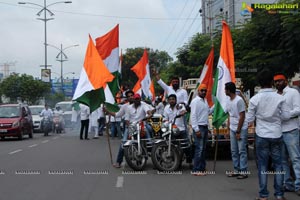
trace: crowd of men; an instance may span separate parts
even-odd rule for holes
[[[236,85],[232,82],[226,83],[224,92],[228,98],[226,106],[224,111],[228,113],[228,132],[230,137],[231,151],[233,170],[226,174],[229,178],[234,177],[238,179],[247,179],[249,174],[247,161],[248,159],[247,150],[248,132],[248,127],[254,123],[256,128],[255,144],[258,167],[259,195],[256,199],[265,200],[269,197],[269,192],[267,188],[267,178],[270,173],[274,174],[274,195],[276,199],[280,200],[284,199],[284,192],[288,191],[292,191],[300,196],[300,162],[299,131],[300,123],[299,119],[300,113],[300,95],[298,91],[288,86],[287,77],[283,74],[277,74],[273,75],[270,71],[262,71],[257,77],[261,90],[249,100],[248,110],[246,103],[236,92]],[[83,139],[83,132],[85,128],[85,139],[88,139],[88,121],[90,116],[96,120],[91,120],[91,127],[95,129],[95,138],[102,134],[105,118],[105,114],[112,117],[112,123],[111,136],[118,136],[122,138],[117,157],[114,167],[119,168],[122,166],[124,151],[122,147],[128,137],[128,123],[140,121],[156,112],[163,115],[163,121],[172,121],[176,117],[181,116],[175,122],[184,138],[190,138],[187,129],[188,123],[192,128],[191,138],[190,142],[194,147],[194,151],[189,150],[186,152],[187,162],[192,166],[192,174],[196,176],[206,176],[206,144],[208,139],[209,125],[209,115],[213,113],[214,107],[209,107],[206,99],[207,85],[202,84],[197,88],[198,94],[188,106],[188,94],[186,90],[179,87],[179,78],[173,78],[170,85],[166,84],[160,77],[158,73],[154,73],[158,84],[162,87],[166,94],[168,101],[164,103],[160,97],[154,105],[143,102],[140,95],[130,90],[125,91],[126,102],[121,105],[119,111],[115,113],[108,111],[105,107],[101,107],[90,114],[87,106],[81,104],[81,122],[80,139]],[[123,133],[119,130],[122,119],[124,120],[125,124],[123,128]],[[190,111],[190,120],[188,121],[186,115],[188,107]],[[272,165],[270,170],[269,156],[272,160]],[[146,137],[150,138],[151,134],[147,131]]]

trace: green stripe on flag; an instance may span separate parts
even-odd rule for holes
[[[214,127],[219,128],[227,118],[228,116],[228,114],[224,112],[223,108],[222,107],[217,98],[214,99],[215,106],[214,108],[213,119],[212,123]],[[213,92],[212,92],[214,97],[216,97],[217,94],[218,78],[218,69],[217,69],[215,74],[214,81]],[[219,92],[226,92],[224,91],[218,91]]]
[[[100,107],[101,103],[104,103],[105,99],[105,96],[103,88],[101,88],[99,89],[86,92],[80,97],[74,100],[78,102],[86,105],[89,106],[91,114],[95,110]]]

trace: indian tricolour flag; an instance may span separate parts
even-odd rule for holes
[[[142,57],[138,62],[138,63],[134,65],[131,69],[137,75],[138,79],[138,80],[133,89],[134,93],[138,93],[143,97],[141,98],[149,100],[153,101],[155,99],[154,86],[152,81],[151,80],[150,76],[149,63],[147,50],[145,49]]]
[[[105,91],[106,104],[107,105],[109,110],[113,111],[112,108],[114,108],[108,105],[112,105],[116,103],[115,98],[118,91],[120,90],[119,83],[120,78],[121,74],[120,68],[119,47],[119,25],[116,25],[113,29],[104,35],[100,37],[96,38],[96,47],[98,51],[99,55],[100,55],[111,74],[113,74],[115,78],[112,82],[108,83],[108,87],[106,87],[104,93]]]
[[[208,104],[210,107],[214,105],[212,98],[213,79],[213,71],[214,53],[214,48],[212,47],[210,52],[207,58],[196,86],[196,92],[194,92],[194,94],[193,98],[198,94],[197,92],[197,88],[198,88],[200,84],[206,84],[207,86],[207,92],[206,97]]]
[[[114,77],[109,71],[106,67],[99,54],[92,40],[91,36],[89,36],[89,41],[85,57],[84,65],[79,78],[78,84],[74,93],[73,100],[86,105],[90,107],[91,112],[97,109],[105,100],[104,91],[103,93],[103,88],[105,88],[107,83],[113,81]]]
[[[215,105],[213,119],[213,125],[218,129],[226,119],[228,115],[224,111],[226,104],[228,98],[225,93],[225,83],[230,82],[235,82],[235,74],[234,55],[232,39],[229,27],[225,21],[222,21],[222,35],[220,52],[220,56],[217,67],[217,71],[215,75],[213,93],[216,97],[215,101]]]

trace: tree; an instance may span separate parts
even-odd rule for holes
[[[25,101],[26,101],[30,104],[34,104],[35,103],[42,97],[46,94],[50,92],[50,84],[43,82],[39,80],[35,80],[32,76],[24,74],[21,75],[17,74],[13,74],[3,80],[0,84],[0,93],[4,95],[9,98],[10,98],[10,102],[16,102],[20,98]]]

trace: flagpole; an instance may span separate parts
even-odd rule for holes
[[[109,128],[111,117],[109,114],[109,119],[107,123],[106,124],[106,132],[107,138],[109,149],[109,151],[111,163],[113,166],[113,161],[111,148],[110,139],[109,132]]]
[[[219,132],[219,128],[216,129],[216,135],[217,133],[216,138],[215,148],[214,161],[213,170],[215,173],[216,167],[217,154],[218,150],[218,144]]]

